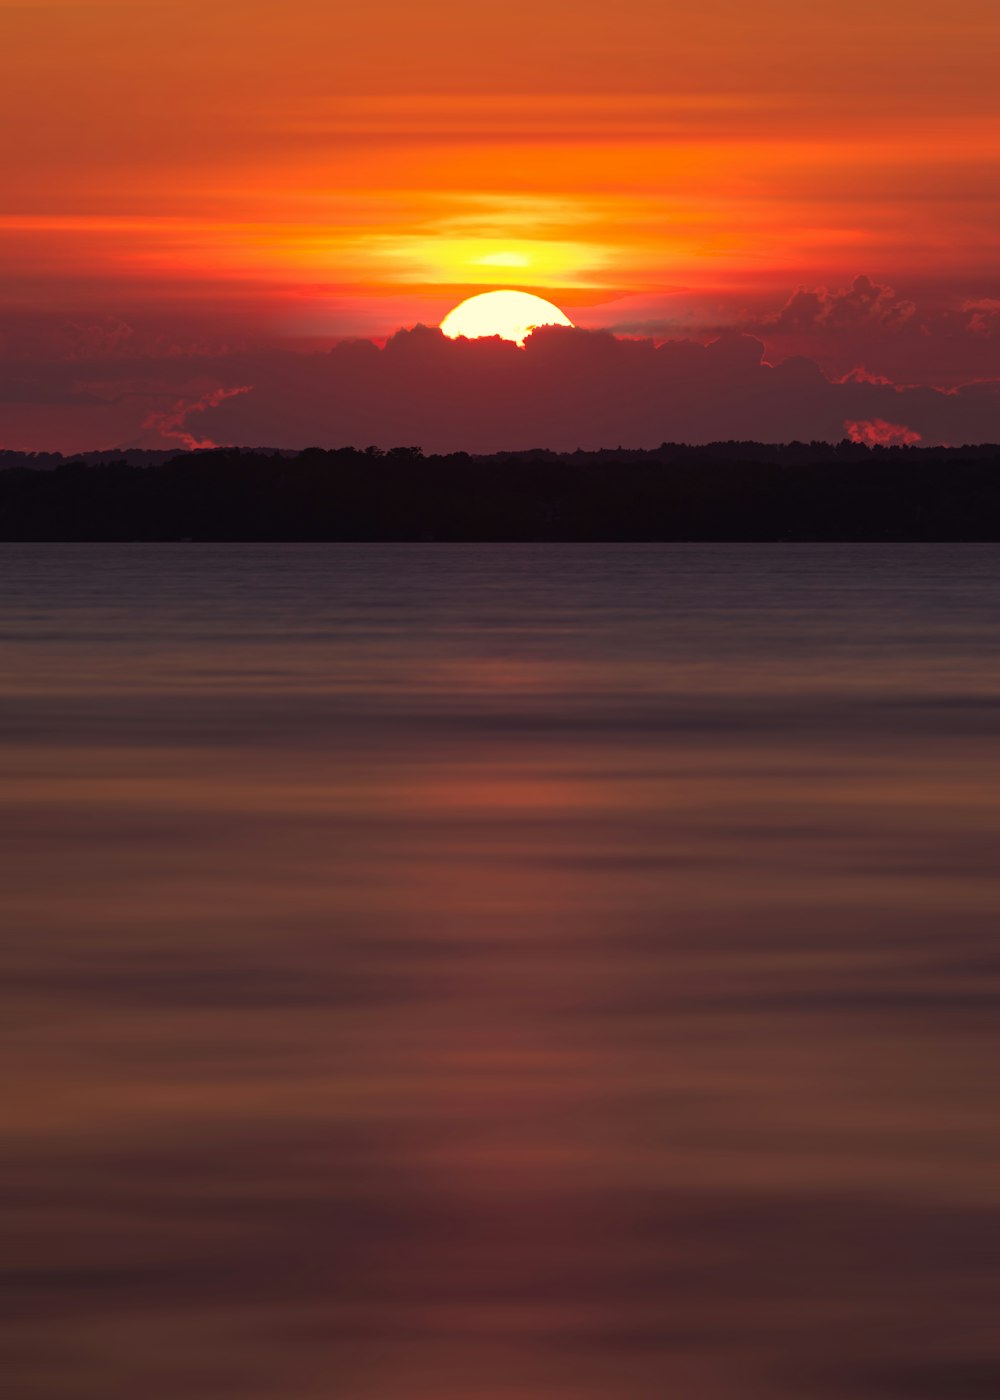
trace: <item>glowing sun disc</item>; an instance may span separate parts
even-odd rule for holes
[[[453,339],[461,337],[470,339],[497,336],[522,345],[532,330],[540,326],[556,325],[572,327],[573,323],[557,306],[541,297],[518,291],[500,290],[475,295],[458,304],[440,323],[440,328],[445,335]]]

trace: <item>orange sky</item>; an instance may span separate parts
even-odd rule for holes
[[[893,282],[993,287],[997,272],[1000,10],[995,0],[835,0],[706,0],[695,7],[656,0],[511,0],[501,7],[469,5],[467,0],[339,2],[320,0],[0,0],[0,163],[0,298],[21,308],[224,301],[276,334],[380,334],[418,319],[434,322],[470,289],[507,285],[539,290],[585,322],[612,324],[620,313],[668,316],[675,298],[693,293],[726,299],[842,281],[862,270]]]

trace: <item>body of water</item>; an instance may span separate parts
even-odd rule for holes
[[[5,1247],[11,1400],[990,1400],[999,1395],[997,1017],[1000,958],[1000,549],[989,546],[199,546],[7,546],[0,555],[0,834],[3,1001],[10,1092],[3,1127],[13,1221]]]

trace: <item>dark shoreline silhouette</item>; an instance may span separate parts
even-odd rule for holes
[[[618,449],[561,454],[541,449],[476,457],[465,453],[424,457],[419,448],[270,450],[216,449],[191,453],[110,451],[65,458],[57,454],[0,452],[0,539],[7,542],[68,541],[440,541],[634,542],[647,541],[1000,541],[1000,446],[992,444],[951,448],[870,447],[846,440],[838,444],[726,442],[694,447],[668,443],[651,451]]]

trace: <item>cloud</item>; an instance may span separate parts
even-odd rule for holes
[[[202,413],[211,408],[216,408],[224,401],[250,392],[252,386],[247,385],[230,388],[220,387],[210,391],[193,400],[178,399],[167,410],[153,410],[143,422],[143,429],[158,434],[163,443],[179,443],[192,451],[216,447],[220,445],[209,438],[197,438],[186,429],[187,418],[194,413]]]
[[[887,385],[891,385],[892,381],[886,376],[872,373],[863,365],[859,364],[841,378],[839,383],[865,383]]]
[[[767,359],[774,361],[795,353],[813,358],[830,378],[841,379],[860,372],[901,385],[928,384],[951,389],[975,379],[1000,378],[1000,302],[992,285],[972,300],[948,287],[925,282],[903,294],[881,279],[862,274],[843,287],[801,286],[775,305],[773,292],[763,290],[749,303],[734,307],[732,297],[678,294],[662,306],[669,315],[651,316],[648,302],[632,306],[633,316],[618,315],[611,327],[615,332],[655,337],[688,336],[704,341],[725,332],[753,334],[765,342]]]
[[[962,309],[970,314],[967,324],[968,329],[972,334],[986,338],[1000,334],[1000,299],[987,298],[965,302]]]
[[[810,290],[800,287],[777,313],[760,319],[759,324],[781,331],[806,331],[818,328],[841,331],[863,326],[893,329],[902,326],[915,316],[917,308],[913,301],[898,297],[892,288],[875,282],[866,275],[858,275],[848,288],[830,291],[823,287]]]
[[[844,425],[846,434],[851,441],[871,446],[912,446],[922,441],[921,434],[903,425],[891,423],[880,418],[873,420],[847,420]]]
[[[840,441],[847,423],[867,425],[873,440],[923,441],[928,444],[1000,439],[1000,383],[946,393],[932,388],[903,388],[859,376],[840,382],[830,379],[813,360],[799,355],[768,364],[760,338],[729,333],[706,345],[691,341],[620,340],[609,333],[544,327],[529,338],[523,351],[499,340],[449,341],[439,331],[418,327],[393,336],[382,351],[367,341],[347,344],[321,355],[266,354],[233,363],[234,381],[254,388],[203,410],[206,430],[218,442],[289,447],[417,443],[429,451],[489,451],[543,446],[561,450],[607,446],[654,447],[666,440],[697,443],[723,439]],[[885,430],[905,436],[879,439]],[[143,445],[160,445],[147,435]]]
[[[1000,377],[943,389],[901,386],[855,363],[849,375],[832,375],[808,354],[777,355],[759,336],[731,330],[710,342],[619,338],[609,332],[555,327],[539,329],[521,350],[507,341],[449,341],[439,330],[418,326],[395,333],[382,348],[369,341],[344,342],[325,352],[303,353],[271,346],[222,354],[109,361],[84,377],[78,364],[12,366],[0,391],[5,400],[4,447],[72,451],[119,445],[155,448],[220,444],[289,448],[416,444],[431,452],[657,446],[664,441],[700,443],[727,439],[769,441],[840,441],[853,423],[866,441],[907,439],[877,437],[884,431],[912,434],[926,445],[1000,440]]]
[[[14,314],[8,306],[5,310],[3,326],[0,330],[0,358],[12,361],[44,360],[70,362],[83,362],[123,357],[135,352],[135,335],[133,327],[122,319],[111,314],[97,317],[62,319],[36,314],[30,315]]]

